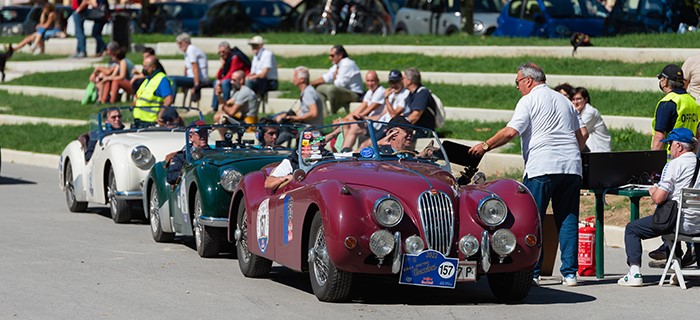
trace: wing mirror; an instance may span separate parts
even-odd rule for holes
[[[300,182],[304,180],[306,176],[306,172],[304,170],[300,169],[296,169],[293,173],[293,179],[298,182]]]

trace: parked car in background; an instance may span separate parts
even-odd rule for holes
[[[398,9],[394,23],[394,29],[396,33],[419,34],[430,34],[447,35],[460,32],[466,20],[462,15],[460,1],[451,0],[447,1],[413,0],[408,0],[405,6]],[[474,23],[474,34],[479,35],[490,35],[496,30],[498,17],[501,6],[499,0],[475,0],[474,5],[473,21]]]
[[[466,156],[468,147],[453,143],[442,142],[432,130],[406,125],[365,121],[356,123],[369,130],[370,139],[355,152],[338,152],[337,137],[343,124],[306,128],[300,134],[301,143],[286,165],[270,165],[244,176],[233,193],[229,218],[229,239],[237,241],[238,265],[245,277],[267,277],[273,261],[292,270],[308,273],[314,294],[321,301],[344,301],[351,298],[354,274],[383,275],[402,284],[453,289],[457,283],[474,282],[485,276],[493,294],[500,302],[516,302],[525,298],[530,290],[533,269],[541,249],[541,227],[536,204],[526,187],[514,180],[502,180],[470,182],[481,159]],[[282,175],[293,172],[291,177],[274,190],[264,188],[266,179],[274,170],[282,170]],[[449,155],[454,155],[454,162],[468,167],[460,179],[454,178]],[[386,128],[386,136],[393,137],[389,145],[375,137]]]
[[[499,36],[522,37],[542,37],[555,38],[568,37],[575,32],[581,32],[593,36],[600,36],[604,34],[605,28],[605,19],[609,12],[598,0],[512,0],[504,7],[498,19],[498,27],[494,35]]]
[[[241,3],[236,0],[225,0],[215,2],[209,6],[204,16],[199,21],[199,31],[202,36],[210,36],[227,33],[233,33],[247,30],[252,23],[252,18],[247,16]]]
[[[296,132],[296,127],[289,125],[238,125],[196,126],[188,128],[188,131],[208,131],[209,147],[205,149],[194,150],[188,138],[187,146],[184,150],[185,161],[182,167],[179,180],[175,185],[167,182],[167,164],[163,162],[156,163],[152,169],[144,186],[144,195],[143,204],[151,226],[152,237],[157,242],[169,242],[173,240],[176,233],[188,236],[194,236],[196,249],[200,257],[216,257],[219,253],[230,252],[232,247],[227,239],[228,215],[232,192],[244,174],[258,170],[268,164],[281,161],[291,153],[296,143],[280,145],[265,145],[265,136],[275,132]],[[218,130],[228,131],[224,136],[214,133]]]
[[[39,23],[42,6],[4,6],[0,8],[0,35],[6,36],[13,35],[27,35],[35,32],[36,25]],[[65,30],[68,18],[72,13],[71,6],[57,5],[56,8],[62,27]]]
[[[177,34],[184,32],[190,33],[192,35],[198,35],[199,31],[199,20],[204,16],[207,11],[207,5],[201,3],[185,2],[153,2],[146,8],[142,10],[141,15],[147,15],[141,18],[145,21],[148,27],[143,31],[147,33],[152,33]]]
[[[692,5],[688,5],[684,0],[617,0],[605,22],[606,32],[609,35],[635,33],[685,32],[690,27],[698,27],[698,13]]]

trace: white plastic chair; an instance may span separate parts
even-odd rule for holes
[[[700,219],[700,189],[687,188],[683,188],[680,199],[679,204],[678,216],[676,222],[676,226],[673,233],[662,235],[663,240],[673,242],[671,253],[675,252],[675,248],[682,242],[700,243],[700,229],[692,236],[685,235],[680,233],[682,218],[691,219]],[[682,269],[681,261],[678,258],[668,259],[658,286],[662,286],[666,281],[666,277],[670,268],[674,271],[681,289],[687,289],[685,283],[684,276],[700,276],[700,269],[696,269],[694,264],[691,268]],[[671,283],[671,276],[668,281]]]

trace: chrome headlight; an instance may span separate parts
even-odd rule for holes
[[[242,175],[239,171],[232,169],[224,169],[220,174],[220,184],[226,191],[230,192],[234,191],[238,183],[242,179]]]
[[[373,210],[373,215],[375,222],[384,227],[393,227],[397,225],[401,220],[403,216],[404,212],[402,205],[394,198],[390,196],[386,196],[381,198],[376,201]]]
[[[152,154],[147,146],[140,145],[133,148],[131,152],[131,158],[137,167],[143,170],[149,170],[153,163],[154,163]]]
[[[489,226],[495,226],[499,225],[505,221],[508,211],[506,205],[498,196],[492,195],[482,199],[478,206],[478,214],[480,218],[483,222]]]
[[[459,248],[462,253],[466,256],[468,257],[473,255],[477,253],[479,248],[479,243],[477,239],[473,236],[470,234],[461,238],[459,242]]]
[[[374,232],[370,238],[370,250],[380,259],[382,259],[392,251],[394,247],[394,239],[392,235],[389,231],[383,229]]]
[[[411,254],[418,254],[422,252],[424,250],[425,246],[424,242],[419,236],[413,235],[405,239],[404,245],[406,253]]]
[[[475,34],[478,33],[480,33],[484,31],[484,26],[483,22],[482,22],[478,20],[473,20],[473,26],[474,26],[473,30]]]
[[[508,255],[513,252],[516,246],[516,238],[514,234],[508,229],[498,229],[493,235],[491,239],[491,244],[493,251],[502,256]]]

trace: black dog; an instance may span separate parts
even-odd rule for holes
[[[8,44],[7,47],[6,51],[2,53],[0,53],[0,73],[2,73],[1,79],[1,83],[5,81],[5,70],[6,62],[10,59],[13,54],[13,48],[11,44]]]

